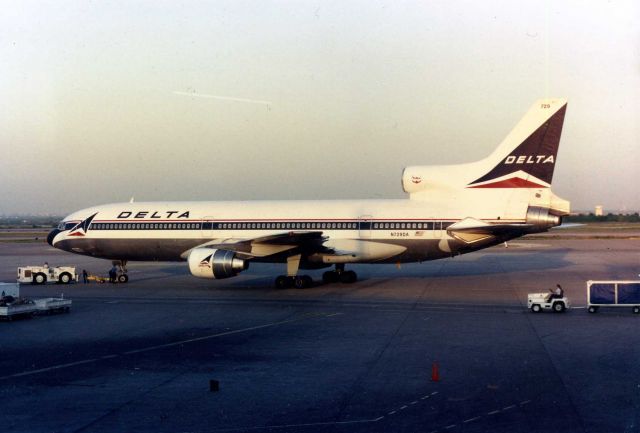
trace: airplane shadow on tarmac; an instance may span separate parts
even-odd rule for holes
[[[474,253],[467,255],[421,263],[387,264],[362,264],[347,265],[347,269],[351,269],[357,272],[359,282],[376,279],[417,278],[468,277],[518,273],[523,272],[543,272],[562,268],[575,264],[566,258],[570,249],[555,249],[543,251],[529,252],[519,251],[511,253],[497,252]],[[273,280],[286,269],[283,264],[269,264],[257,263],[251,265],[250,269],[231,279],[204,281],[213,289],[222,291],[226,290],[259,289],[273,289]],[[331,268],[307,271],[303,270],[300,274],[309,274],[314,280],[314,288],[330,285],[321,282],[322,272]],[[188,270],[183,266],[172,265],[172,267],[163,268],[164,273],[175,276],[188,274]],[[355,285],[341,285],[346,289]]]

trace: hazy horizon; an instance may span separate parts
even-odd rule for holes
[[[336,2],[217,1],[213,2],[55,2],[26,1],[6,4],[0,21],[0,56],[4,61],[0,83],[0,151],[0,214],[64,214],[93,205],[112,202],[170,200],[403,198],[400,175],[406,165],[454,164],[476,160],[489,155],[536,99],[543,97],[566,97],[569,101],[553,184],[554,193],[572,202],[572,209],[588,211],[601,204],[606,211],[640,210],[636,173],[640,158],[640,5],[632,1],[596,2]]]

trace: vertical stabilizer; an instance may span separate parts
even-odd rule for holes
[[[466,187],[470,188],[547,188],[551,186],[566,109],[567,101],[563,99],[543,99],[537,101],[497,148],[486,160],[489,164],[490,170],[470,182]]]

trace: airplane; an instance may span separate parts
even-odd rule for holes
[[[301,275],[300,270],[336,267],[323,273],[323,282],[354,283],[358,278],[354,271],[345,269],[346,264],[420,262],[454,256],[490,247],[527,234],[543,232],[561,224],[562,218],[570,213],[570,204],[550,191],[567,104],[566,99],[542,99],[537,101],[489,156],[476,162],[454,165],[406,167],[402,174],[402,188],[409,195],[407,199],[378,200],[172,202],[134,202],[100,205],[69,214],[48,236],[47,241],[53,247],[73,253],[112,260],[123,265],[130,261],[186,261],[192,275],[200,278],[221,279],[236,276],[254,262],[279,263],[286,264],[286,273],[275,278],[275,287],[310,287],[314,281],[307,275]]]

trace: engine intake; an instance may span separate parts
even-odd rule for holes
[[[235,276],[240,272],[248,268],[249,262],[245,260],[238,258],[235,252],[231,251],[206,248],[196,248],[190,252],[187,260],[189,265],[190,272],[195,276],[200,278],[215,279],[222,279]]]

